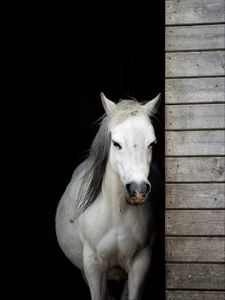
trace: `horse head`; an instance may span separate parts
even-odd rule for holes
[[[122,100],[117,104],[106,98],[104,94],[101,92],[101,99],[106,113],[110,120],[109,123],[109,129],[111,138],[111,142],[108,159],[114,172],[117,174],[125,188],[126,200],[128,204],[135,205],[143,204],[146,200],[151,190],[151,184],[148,179],[152,158],[153,145],[157,142],[154,129],[152,124],[150,118],[156,111],[160,99],[160,95],[145,104],[141,104],[133,100]]]

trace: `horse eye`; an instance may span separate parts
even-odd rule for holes
[[[154,141],[148,145],[148,149],[149,148],[156,144],[157,142],[157,140]]]
[[[112,141],[114,146],[118,148],[120,150],[122,148],[120,144],[114,141]]]

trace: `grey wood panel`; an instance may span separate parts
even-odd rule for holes
[[[166,79],[165,84],[165,102],[169,104],[190,103],[198,103],[204,102],[202,103],[211,102],[225,102],[225,78],[221,77],[216,77],[214,78],[189,78],[181,79],[183,78],[175,79]]]
[[[171,130],[177,129],[181,130],[192,129],[224,129],[225,125],[225,104],[197,104],[195,105],[166,105],[165,110],[165,128]]]
[[[213,291],[166,291],[166,300],[224,300],[225,298],[225,292]]]
[[[167,157],[165,163],[165,176],[167,182],[225,182],[225,157],[177,157],[171,158],[173,157]]]
[[[225,268],[224,264],[177,264],[166,264],[166,287],[170,289],[190,289],[223,290],[225,282]]]
[[[170,209],[175,208],[180,208],[178,209],[187,208],[197,208],[197,209],[201,208],[210,209],[208,208],[217,209],[225,208],[225,183],[213,183],[203,184],[205,183],[197,184],[192,184],[188,183],[184,184],[177,184],[171,183],[173,184],[166,184],[165,189],[166,198],[166,202],[165,206]]]
[[[166,132],[165,137],[165,154],[168,155],[209,155],[225,155],[225,130],[221,130],[219,131],[177,131],[179,132],[174,131],[170,131]]]
[[[225,216],[225,210],[166,210],[165,219],[165,235],[181,235],[192,236],[190,235],[206,236],[210,235],[215,236],[225,236],[225,222],[224,224]]]
[[[225,242],[224,237],[166,237],[165,244],[165,253],[167,262],[225,262]]]
[[[217,25],[212,25],[190,26],[184,26],[166,27],[166,42],[165,46],[167,51],[198,50],[208,49],[206,50],[213,49],[220,49],[224,48],[225,38],[225,24],[219,24]]]
[[[166,199],[165,228],[166,238],[165,243],[166,249],[166,289],[166,300],[221,300],[225,298],[225,267],[224,263],[225,249],[224,239],[225,233],[225,183],[225,157],[221,157],[225,152],[224,138],[225,120],[225,95],[225,61],[224,40],[225,4],[224,0],[166,0],[166,63],[166,89],[165,93],[166,109],[166,157]]]
[[[198,51],[194,52],[183,52],[169,53],[171,52],[166,53],[166,69],[165,71],[166,77],[172,77],[205,76],[224,76],[225,72],[225,58],[224,60],[225,52],[223,51],[209,51],[205,52]]]
[[[225,18],[224,13],[225,9],[223,0],[168,0],[164,3],[166,3],[166,24],[185,24],[200,23],[223,22]]]

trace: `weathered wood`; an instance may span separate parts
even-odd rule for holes
[[[225,236],[225,222],[224,224],[225,216],[225,210],[167,210],[165,216],[165,231],[166,235],[185,235],[187,236],[192,235],[205,236],[209,235],[216,236]]]
[[[199,76],[224,76],[225,74],[224,67],[225,69],[225,60],[224,62],[225,51],[209,51],[205,52],[197,51],[195,52],[183,52],[169,53],[171,52],[166,53],[166,68],[165,72],[167,77],[178,77]]]
[[[225,99],[225,43],[225,0],[166,0],[166,41],[165,100],[166,104],[165,113],[165,125],[166,129],[165,140],[165,172],[166,186],[165,241],[166,275],[166,300],[220,300],[225,299],[225,206]]]
[[[190,208],[195,209],[193,208],[211,209],[209,208],[216,209],[225,209],[225,184],[223,183],[215,184],[217,183],[199,184],[193,184],[187,183],[185,184],[166,184],[165,190],[166,198],[166,202],[165,206],[170,209],[174,208],[183,209]]]
[[[218,25],[212,25],[190,26],[186,26],[166,27],[166,51],[194,50],[213,49],[223,49],[225,41],[225,24],[220,24]]]
[[[169,289],[190,289],[223,290],[225,282],[225,268],[224,264],[177,264],[166,264],[166,287]]]
[[[177,157],[171,158],[173,157],[167,157],[165,163],[165,174],[167,182],[211,182],[209,181],[216,182],[225,182],[225,157]]]
[[[165,137],[165,154],[168,155],[225,155],[225,133],[224,129],[219,131],[181,131],[177,132],[171,131],[166,132]]]
[[[166,79],[165,84],[165,102],[169,104],[188,103],[199,103],[204,102],[202,103],[211,102],[225,102],[225,78],[216,77],[214,78],[196,78],[174,79]]]
[[[166,3],[166,24],[172,25],[173,24],[190,24],[199,23],[224,22],[225,17],[224,14],[225,9],[224,4],[224,0],[187,0],[189,1],[183,0],[168,0],[164,3]]]
[[[225,244],[224,237],[166,237],[165,244],[165,256],[167,262],[225,262]]]
[[[165,110],[165,125],[166,129],[172,130],[177,129],[183,130],[190,129],[224,129],[225,125],[225,104],[199,104],[197,105],[166,105]]]
[[[225,298],[225,292],[213,291],[174,291],[170,290],[172,291],[166,291],[166,300],[224,300]]]

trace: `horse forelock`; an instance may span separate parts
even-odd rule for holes
[[[134,99],[130,100],[122,100],[118,103],[114,112],[110,115],[110,119],[109,126],[112,127],[116,126],[125,121],[129,118],[136,115],[141,113],[147,116],[148,118],[148,114],[143,105],[142,105]]]

